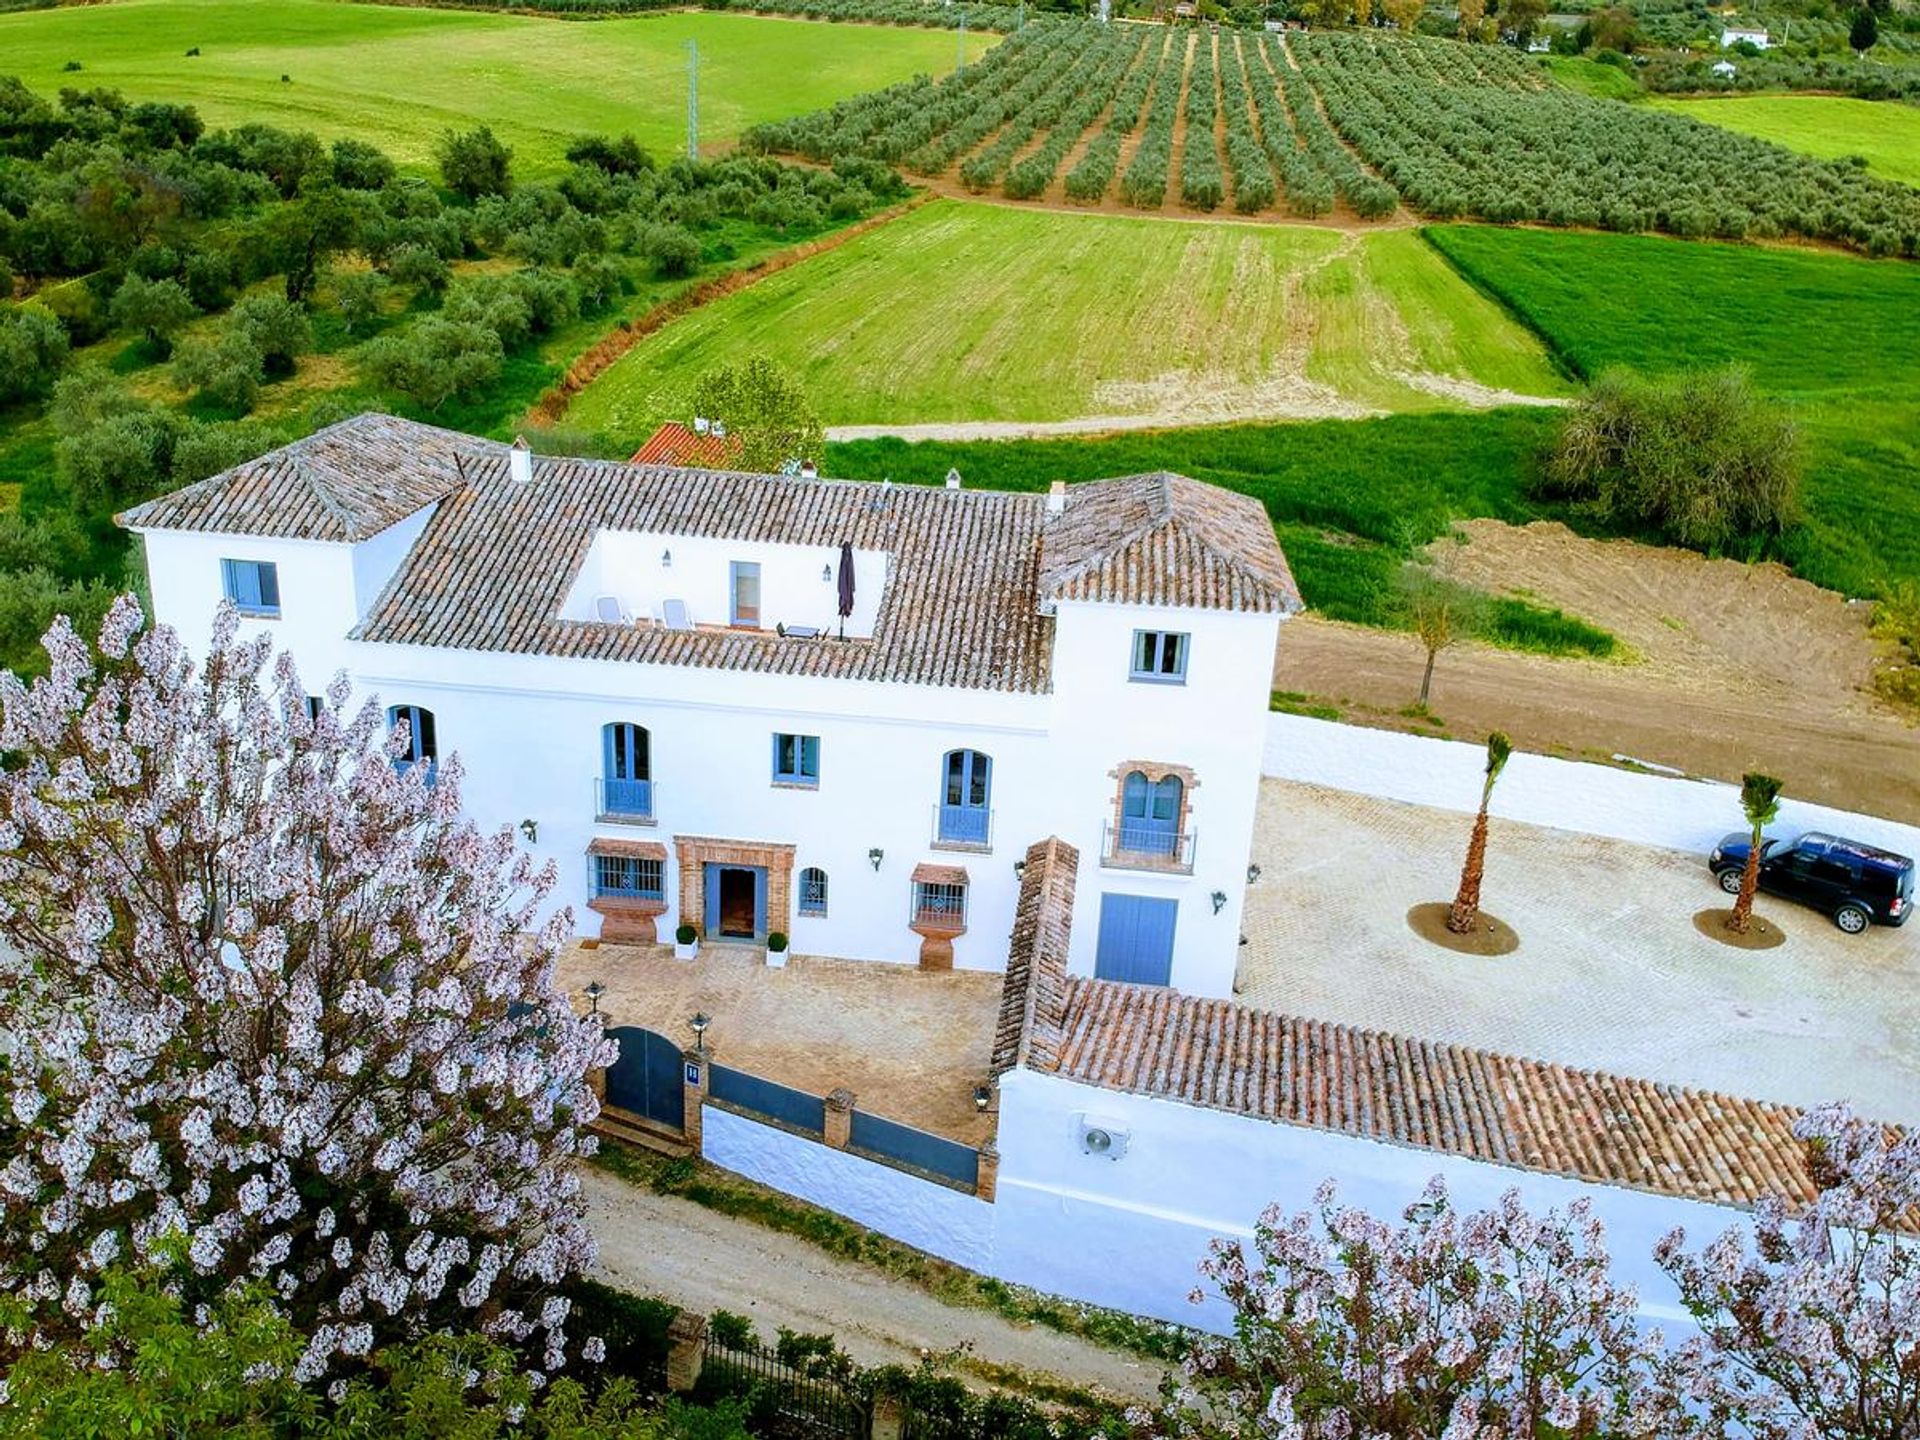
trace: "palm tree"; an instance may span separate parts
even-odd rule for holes
[[[1488,811],[1494,786],[1511,754],[1511,741],[1504,732],[1496,731],[1489,735],[1482,799],[1476,817],[1458,891],[1447,921],[1448,930],[1457,934],[1469,934],[1475,929],[1478,919],[1488,825]]]
[[[1737,899],[1727,919],[1727,929],[1743,935],[1750,930],[1752,907],[1756,891],[1764,828],[1777,818],[1783,781],[1755,771],[1743,775],[1740,798],[1743,810],[1751,828],[1750,846]]]

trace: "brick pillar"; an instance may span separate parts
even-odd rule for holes
[[[877,1395],[873,1402],[871,1424],[869,1434],[871,1440],[900,1440],[904,1429],[905,1405],[899,1397],[891,1394]]]
[[[700,1377],[703,1364],[703,1350],[708,1327],[707,1318],[703,1315],[683,1310],[674,1317],[668,1328],[666,1376],[668,1389],[673,1392],[684,1393],[692,1390]]]
[[[852,1092],[844,1087],[839,1087],[825,1096],[823,1141],[827,1146],[837,1149],[847,1149],[850,1137],[851,1115],[857,1099]]]
[[[683,1131],[696,1156],[701,1155],[703,1104],[709,1081],[709,1066],[712,1056],[711,1049],[701,1050],[690,1047],[683,1050]]]
[[[586,1077],[586,1082],[604,1108],[606,1098],[606,1086],[607,1068],[602,1066],[590,1070]],[[608,1026],[610,1017],[604,1013],[599,1013],[598,1017],[603,1033]]]
[[[997,1148],[991,1141],[980,1147],[978,1154],[978,1166],[976,1188],[976,1197],[992,1203],[996,1197],[999,1156]]]

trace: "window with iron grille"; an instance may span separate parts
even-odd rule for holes
[[[808,867],[801,871],[800,877],[798,911],[803,916],[823,917],[827,914],[828,898],[828,878],[825,871],[816,867]]]
[[[964,925],[967,887],[963,884],[916,882],[914,889],[914,914],[916,923],[949,926]]]
[[[660,859],[611,855],[599,855],[595,857],[595,891],[596,897],[651,900],[663,900],[663,866]]]

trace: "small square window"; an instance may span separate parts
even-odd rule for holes
[[[818,736],[776,734],[773,738],[772,778],[777,784],[818,787],[820,772],[820,741]]]
[[[223,559],[221,563],[224,594],[243,615],[266,618],[277,618],[280,614],[280,596],[277,578],[277,566],[272,562]]]
[[[1186,633],[1139,630],[1134,632],[1130,680],[1152,683],[1183,684],[1186,677],[1189,637]]]

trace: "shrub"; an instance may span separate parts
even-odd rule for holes
[[[698,939],[698,932],[696,927],[690,924],[681,924],[675,931],[676,942],[681,945],[691,945]]]
[[[182,280],[195,305],[205,313],[223,309],[231,303],[236,283],[236,271],[231,257],[223,251],[202,246],[196,248],[188,257],[183,268]]]
[[[642,227],[636,238],[633,249],[651,262],[657,275],[664,278],[678,278],[692,274],[701,261],[703,248],[697,236],[681,225],[666,223],[651,223]]]
[[[220,408],[243,413],[251,409],[257,399],[264,357],[250,335],[243,329],[230,326],[216,343],[204,342],[183,347],[173,365],[174,381],[182,387],[196,390]]]
[[[442,316],[429,316],[414,324],[405,334],[383,337],[370,345],[363,362],[364,373],[374,384],[405,397],[434,412],[449,399],[473,393],[498,377],[504,359],[500,335],[484,325],[458,321]]]
[[[512,151],[495,137],[485,125],[461,134],[448,129],[434,148],[443,180],[449,189],[470,202],[488,195],[505,195],[511,188],[510,164]]]
[[[421,243],[409,242],[397,247],[387,258],[387,274],[397,283],[416,286],[437,293],[445,289],[451,278],[451,270],[447,262],[431,249]]]
[[[348,334],[376,318],[389,283],[386,277],[374,271],[359,271],[339,276],[334,285],[334,304]]]
[[[69,353],[69,340],[65,329],[53,312],[38,304],[0,307],[0,403],[40,393],[50,387]]]
[[[790,945],[789,937],[783,932],[771,931],[767,939],[767,949],[777,953],[786,951]]]
[[[115,326],[138,331],[149,349],[163,356],[170,351],[173,336],[199,313],[185,287],[173,279],[149,280],[137,274],[128,274],[115,293],[108,313]]]
[[[343,188],[374,191],[382,189],[396,177],[396,166],[384,153],[371,144],[350,138],[341,138],[332,144],[330,155],[332,176],[335,183]]]
[[[284,376],[293,373],[295,358],[313,347],[311,328],[303,308],[279,296],[262,294],[244,298],[232,309],[230,323],[232,329],[246,336],[260,353],[263,372],[269,376]]]
[[[1657,532],[1676,543],[1712,551],[1781,534],[1796,518],[1802,462],[1799,431],[1778,401],[1755,393],[1746,371],[1736,367],[1653,379],[1615,370],[1602,375],[1570,412],[1544,467],[1539,493],[1581,503],[1611,524]]]

